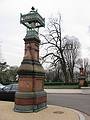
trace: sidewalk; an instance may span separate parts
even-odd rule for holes
[[[61,93],[65,94],[66,93],[70,93],[75,94],[73,93],[78,94],[90,94],[90,88],[84,88],[84,87],[80,89],[46,89],[44,90],[48,93]]]
[[[56,106],[49,105],[47,108],[35,113],[21,113],[15,112],[13,111],[14,105],[14,104],[15,103],[11,102],[0,101],[0,120],[85,120],[84,116],[79,112],[76,111],[68,108]]]
[[[82,93],[82,90],[80,89],[46,89],[44,90],[48,93],[78,93],[78,94]]]

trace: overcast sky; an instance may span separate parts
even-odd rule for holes
[[[20,13],[25,14],[23,13],[28,13],[31,9],[32,6],[34,6],[42,16],[43,18],[44,16],[47,24],[48,20],[51,16],[55,16],[56,14],[61,13],[62,21],[63,32],[65,35],[74,36],[78,38],[81,43],[82,47],[82,57],[86,57],[88,56],[90,58],[90,17],[90,0],[0,0],[0,46],[2,47],[0,47],[2,55],[2,58],[10,65],[20,65],[21,62],[23,58],[24,50],[24,43],[23,39],[25,36],[26,32],[26,28],[22,25],[20,25]],[[43,29],[45,29],[44,27]]]

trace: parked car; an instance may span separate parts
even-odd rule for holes
[[[15,97],[15,93],[18,89],[18,84],[9,84],[11,85],[4,86],[0,91],[0,100],[7,101],[14,101]]]
[[[18,84],[11,84],[7,85],[3,88],[3,91],[11,92],[9,91],[13,92],[12,91],[16,92],[18,89]]]
[[[2,90],[5,86],[0,83],[0,90]]]

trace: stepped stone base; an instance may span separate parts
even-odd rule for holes
[[[41,110],[47,107],[47,95],[45,91],[41,91],[39,92],[16,92],[15,97],[15,104],[14,111],[19,112],[36,112]]]
[[[84,86],[85,82],[85,80],[79,80],[79,86],[82,87]]]
[[[37,112],[43,109],[47,108],[47,103],[40,103],[42,104],[34,105],[29,105],[25,106],[21,105],[15,105],[15,107],[14,111],[17,112],[21,112],[25,113],[32,112]]]

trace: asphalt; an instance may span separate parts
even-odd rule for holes
[[[83,87],[80,89],[45,89],[45,91],[49,94],[55,94],[53,93],[57,94],[55,93],[64,94],[77,94],[90,95],[90,87]],[[74,112],[77,112],[79,114],[79,118],[81,118],[78,120],[90,120],[90,116],[89,116],[86,114],[82,113],[79,111],[75,111],[73,108]],[[68,119],[67,118],[67,120],[68,120]],[[77,120],[77,119],[76,118],[76,120]]]

